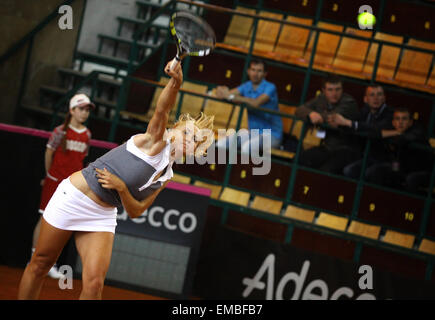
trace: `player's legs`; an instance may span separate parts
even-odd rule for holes
[[[82,291],[79,299],[102,299],[102,295],[105,277],[109,267],[111,258],[114,236],[114,234],[110,232],[76,232],[75,237],[76,247],[82,262]]]
[[[39,208],[39,212],[41,215],[38,220],[37,224],[36,224],[33,232],[32,249],[31,256],[34,253],[37,243],[40,231],[40,228],[42,219],[42,215],[49,201],[56,190],[59,184],[59,180],[54,180],[51,178],[47,177],[44,179],[44,183],[41,195],[41,199]],[[48,273],[49,276],[54,279],[59,279],[63,277],[63,274],[59,272],[56,263],[50,269]]]
[[[22,277],[19,287],[18,298],[21,299],[37,299],[45,279],[45,277],[50,269],[58,258],[58,256],[72,234],[72,231],[61,230],[52,226],[42,219],[41,222],[40,232],[34,254],[33,254],[30,262],[27,266]]]

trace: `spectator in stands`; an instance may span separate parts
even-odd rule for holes
[[[265,62],[261,60],[252,60],[247,71],[249,79],[250,80],[231,90],[226,86],[218,86],[216,92],[216,96],[221,99],[225,99],[231,102],[241,104],[245,104],[251,107],[258,108],[262,108],[279,111],[277,90],[275,85],[265,79],[267,74],[266,69],[267,67]],[[258,148],[262,149],[263,137],[263,129],[271,129],[271,148],[277,148],[281,145],[283,133],[281,117],[260,111],[248,109],[248,121],[249,129],[260,129],[258,138],[251,136],[243,142],[238,144],[242,152],[248,153],[251,145],[251,153],[253,148]],[[225,148],[228,144],[230,139],[222,139],[217,142],[217,146]]]
[[[333,114],[330,118],[329,124],[334,127],[346,127],[350,128],[355,132],[365,133],[370,137],[380,137],[381,131],[383,129],[391,128],[394,109],[385,103],[386,98],[383,87],[377,84],[373,84],[366,87],[364,99],[365,106],[360,110],[360,114],[357,120],[353,121],[337,113]],[[362,165],[362,159],[348,165],[344,168],[343,173],[347,176],[355,179],[359,178]],[[373,140],[371,146],[371,152],[368,158],[367,163],[368,166],[375,163],[377,159],[373,158],[372,153],[376,154],[376,150],[383,149],[383,143],[379,140]]]
[[[416,123],[414,124],[408,109],[403,107],[395,109],[391,128],[381,130],[380,136],[384,146],[383,150],[378,150],[375,156],[377,162],[368,167],[365,174],[367,181],[392,187],[406,187],[410,191],[417,192],[419,187],[427,185],[434,160],[432,154],[425,150],[417,148],[415,144],[429,146],[428,142],[425,136],[422,126]],[[410,146],[414,143],[414,147]]]
[[[329,127],[325,129],[318,129],[317,134],[322,140],[321,145],[307,150],[303,151],[300,158],[300,163],[305,166],[316,168],[330,173],[341,174],[343,170],[344,166],[357,160],[360,156],[358,145],[355,142],[355,137],[349,134],[348,130],[340,128]],[[330,75],[323,81],[322,88],[322,93],[315,98],[298,107],[295,114],[315,126],[328,123],[334,124],[331,116],[335,114],[339,114],[347,119],[354,121],[358,119],[358,109],[357,104],[353,97],[343,92],[343,88],[341,79],[335,75]]]

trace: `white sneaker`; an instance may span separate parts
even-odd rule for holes
[[[57,266],[56,264],[52,266],[48,273],[48,276],[54,279],[61,279],[65,278],[65,275],[60,272],[59,271]]]

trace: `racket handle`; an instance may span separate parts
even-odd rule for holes
[[[175,57],[172,61],[170,67],[170,69],[171,71],[175,69],[180,62],[180,59],[177,57]]]

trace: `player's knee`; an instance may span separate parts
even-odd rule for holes
[[[85,278],[83,278],[83,290],[84,290],[89,294],[95,296],[97,296],[101,294],[104,286],[104,276],[101,274],[96,273],[91,275],[90,275]]]
[[[31,261],[29,265],[29,270],[37,277],[42,277],[46,275],[55,262],[54,259],[47,255],[46,255],[35,253],[32,257]]]

